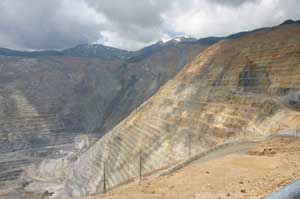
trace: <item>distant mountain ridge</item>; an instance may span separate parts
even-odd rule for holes
[[[82,44],[76,46],[72,48],[66,49],[62,51],[61,50],[62,55],[78,57],[96,57],[104,59],[119,59],[124,60],[122,59],[127,59],[133,55],[133,52],[128,51],[102,45],[103,44]]]
[[[38,51],[22,51],[14,50],[6,48],[0,48],[0,55],[5,56],[12,56],[25,57],[29,57],[46,56],[58,56],[63,54],[59,51],[54,50]]]
[[[98,58],[106,60],[111,60],[116,59],[133,61],[138,60],[148,54],[152,54],[152,53],[165,48],[166,46],[175,45],[179,43],[187,43],[194,44],[211,45],[225,39],[236,39],[260,30],[274,28],[272,27],[268,27],[266,28],[261,28],[249,31],[244,31],[227,36],[221,37],[209,37],[198,39],[184,36],[178,37],[173,38],[167,41],[159,41],[154,44],[145,47],[139,50],[135,51],[129,51],[107,46],[100,44],[80,44],[74,47],[61,50],[55,50],[33,51],[22,51],[14,50],[6,48],[0,48],[0,55],[5,56],[33,57],[56,56],[61,56],[84,57],[89,57]],[[279,25],[295,24],[299,24],[300,20],[294,20],[288,19]]]
[[[132,56],[132,52],[102,45],[100,44],[81,44],[74,47],[60,51],[58,50],[33,51],[23,51],[13,50],[5,48],[0,48],[0,55],[7,56],[29,57],[37,57],[58,56],[62,56],[83,57],[95,57],[106,60],[119,59],[126,59]]]
[[[285,21],[281,24],[280,25],[294,24],[296,23],[300,24],[300,20],[293,20],[289,19]]]

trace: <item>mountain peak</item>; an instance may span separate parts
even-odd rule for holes
[[[192,42],[197,40],[197,39],[190,36],[184,35],[180,36],[178,36],[173,39],[174,40],[180,42]]]
[[[131,56],[131,53],[128,51],[115,48],[96,43],[92,44],[80,44],[72,48],[66,49],[62,51],[64,55],[74,56],[89,57],[96,57],[104,59],[116,59],[114,58],[121,59],[126,59]]]
[[[181,36],[177,36],[173,38],[167,39],[162,40],[157,43],[161,44],[172,43],[187,42],[192,42],[197,41],[197,39],[186,35],[179,35]]]
[[[300,20],[296,21],[291,19],[289,19],[285,21],[281,24],[279,25],[285,25],[292,24],[296,24],[296,23],[300,24]]]

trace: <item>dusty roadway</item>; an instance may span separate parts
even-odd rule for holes
[[[252,144],[235,146],[216,151],[167,176],[157,178],[143,181],[141,185],[134,183],[129,184],[114,190],[105,196],[89,197],[89,199],[100,199],[104,198],[111,199],[222,199],[226,198],[237,199],[252,199],[261,198],[286,185],[294,180],[300,178],[300,139],[284,137],[286,138],[275,138],[261,143],[256,146]]]

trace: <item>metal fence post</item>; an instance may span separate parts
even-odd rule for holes
[[[107,193],[106,182],[106,164],[104,161],[103,170],[103,193],[106,194]]]
[[[188,153],[190,159],[191,156],[191,133],[189,133],[188,136]]]
[[[139,155],[139,184],[141,184],[142,176],[142,150],[140,150]]]
[[[298,125],[296,132],[296,136],[299,137],[300,137],[300,127]]]

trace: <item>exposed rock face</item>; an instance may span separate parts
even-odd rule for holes
[[[139,154],[142,149],[142,171],[146,173],[174,163],[186,157],[188,153],[189,139],[192,153],[204,151],[219,144],[246,138],[251,140],[268,136],[281,130],[294,129],[300,124],[299,105],[300,75],[300,24],[286,24],[272,29],[262,30],[236,40],[220,42],[214,45],[199,55],[174,78],[161,87],[157,93],[132,113],[123,121],[95,144],[75,162],[71,173],[64,184],[64,191],[70,196],[80,196],[103,191],[103,166],[105,161],[106,169],[106,187],[112,187],[129,179],[139,175]]]
[[[76,150],[73,144],[81,135],[90,135],[92,140],[100,137],[128,115],[132,111],[157,91],[160,86],[177,74],[184,65],[207,46],[196,43],[179,43],[159,46],[157,51],[149,53],[145,51],[136,52],[134,58],[127,60],[122,56],[125,52],[110,48],[105,59],[93,58],[96,54],[89,56],[93,49],[85,57],[75,57],[77,52],[70,51],[72,56],[37,56],[23,52],[25,54],[16,54],[22,57],[6,56],[0,56],[0,182],[0,186],[17,179],[23,172],[24,168],[33,163],[37,163],[46,158],[60,158]],[[111,50],[118,55],[111,54]]]

